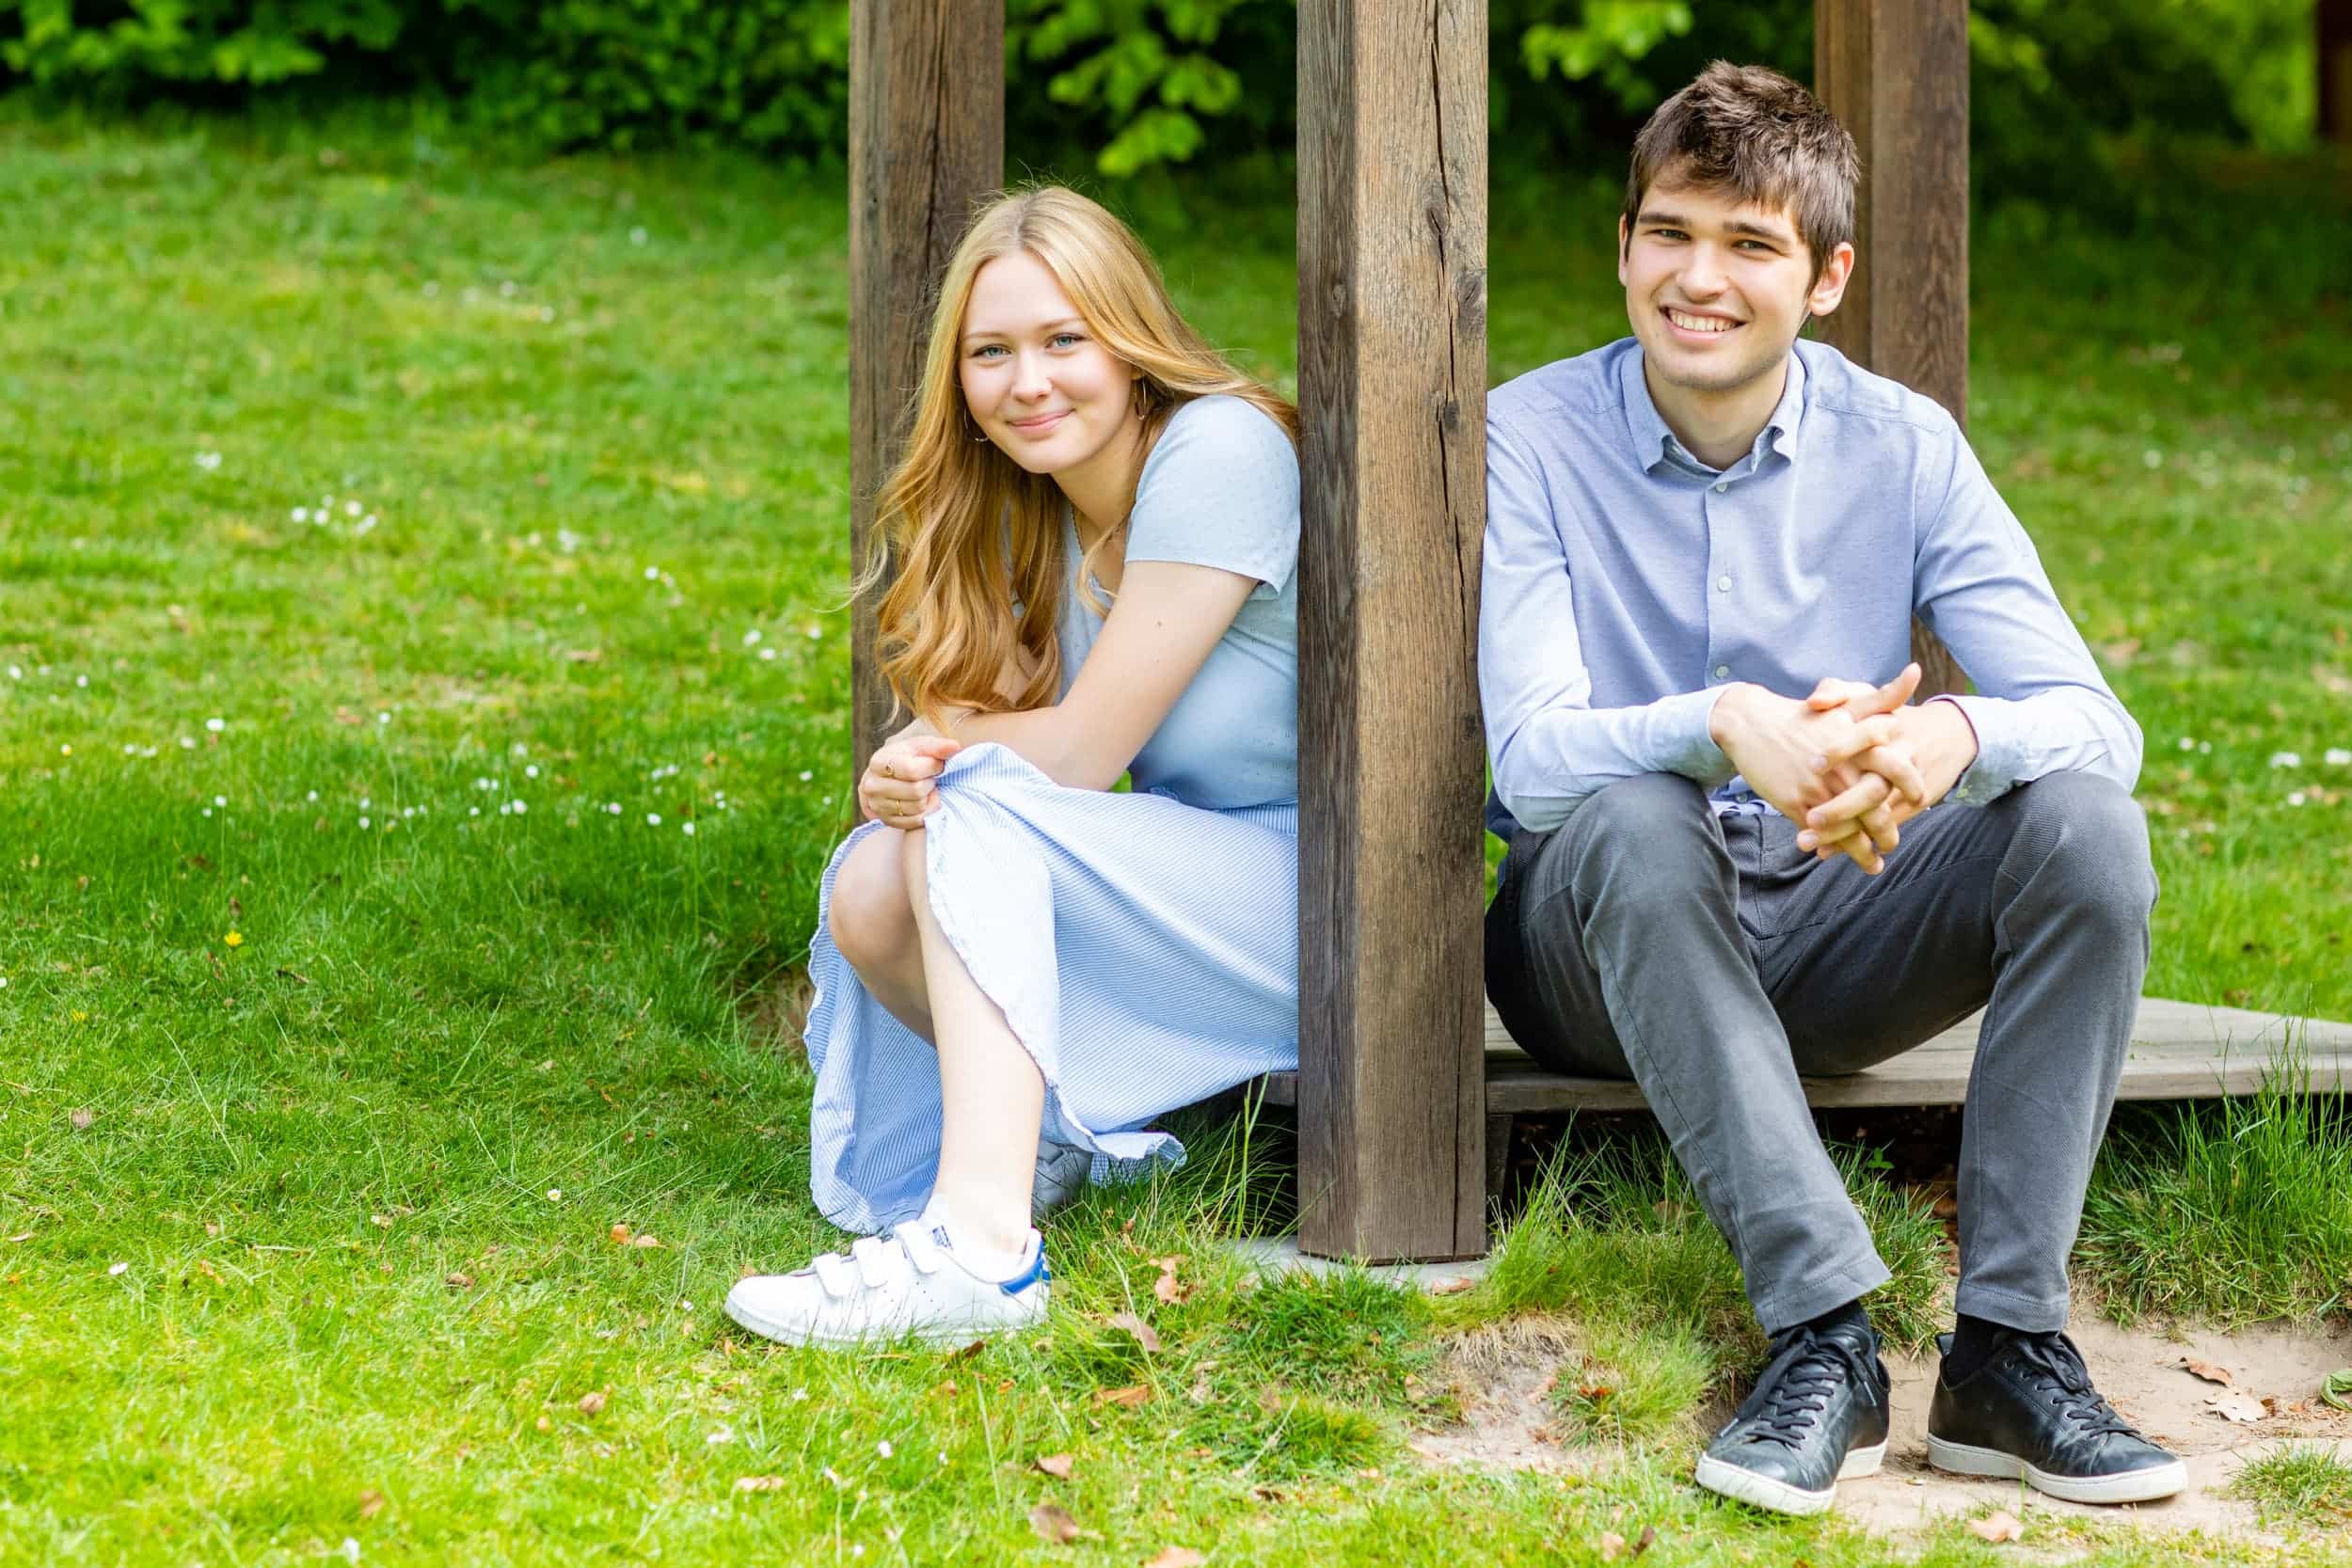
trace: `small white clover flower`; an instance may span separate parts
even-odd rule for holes
[[[391,720],[391,714],[388,711],[380,711],[377,716],[377,722],[381,725],[389,723]]]
[[[2291,807],[2300,807],[2306,803],[2306,796],[2304,792],[2297,790],[2289,793],[2286,799],[2286,803]]]
[[[214,814],[214,809],[210,807],[206,807],[201,809],[201,816],[206,818],[212,817]]]
[[[563,1198],[562,1189],[552,1188],[547,1192],[547,1200],[552,1203],[561,1202]]]
[[[307,792],[306,797],[306,800],[315,802],[319,798],[318,790],[312,789]]]
[[[644,569],[644,576],[646,580],[659,580],[661,575],[660,567],[649,565]]]
[[[481,814],[479,806],[469,807],[469,817],[478,817]]]
[[[2196,742],[2192,737],[2185,736],[2180,737],[2177,743],[2178,749],[2184,752],[2192,752],[2195,748]]]
[[[79,689],[87,689],[89,683],[87,675],[77,675],[75,679],[75,686]]]
[[[2268,766],[2273,768],[2294,768],[2300,767],[2301,759],[2298,753],[2291,751],[2282,751],[2272,753],[2268,759]]]
[[[527,811],[527,803],[519,799],[510,802],[511,811],[516,815],[524,815]]]
[[[357,517],[360,515],[363,510],[361,504],[356,500],[346,500],[344,507],[346,516]]]
[[[642,226],[632,228],[629,233],[629,241],[632,245],[641,246],[645,245],[649,238],[647,230]]]
[[[527,778],[535,779],[539,777],[540,770],[536,764],[526,765],[524,771]]]
[[[217,734],[226,730],[226,721],[216,716],[206,720],[204,727],[208,732]]]
[[[885,1459],[892,1457],[894,1453],[893,1445],[886,1439],[878,1441],[877,1449],[879,1456]]]
[[[214,799],[214,805],[217,807],[225,807],[227,803],[225,796],[220,795],[216,795]]]
[[[805,635],[809,640],[819,640],[822,636],[822,630],[821,626],[813,626],[806,628]]]
[[[307,523],[310,519],[310,510],[306,507],[294,507],[291,513],[291,520],[297,523]]]
[[[8,674],[12,679],[21,680],[24,677],[22,667],[12,664],[8,667]]]
[[[612,801],[607,804],[606,809],[609,815],[618,816],[622,814],[623,808],[619,801]]]
[[[2337,767],[2352,765],[2352,750],[2342,748],[2330,748],[2323,754],[2326,765]]]
[[[682,825],[682,832],[688,836],[693,836],[695,832],[695,823],[689,821]]]
[[[756,627],[745,631],[742,640],[744,646],[753,646],[757,644],[762,641],[763,633]]]
[[[761,660],[774,660],[777,657],[776,650],[772,647],[762,647],[759,651],[758,656]]]
[[[657,813],[647,813],[646,821],[649,826],[660,827],[663,818]]]
[[[363,797],[358,803],[360,808],[364,811],[372,808],[372,801],[371,798]]]
[[[362,831],[371,828],[371,818],[366,816],[360,816],[358,820],[358,825]]]

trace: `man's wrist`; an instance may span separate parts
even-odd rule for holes
[[[1763,689],[1751,683],[1740,682],[1724,687],[1709,709],[1708,734],[1710,740],[1727,754],[1744,725],[1754,696]]]

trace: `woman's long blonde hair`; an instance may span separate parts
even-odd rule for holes
[[[1135,395],[1144,421],[1143,451],[1147,453],[1176,407],[1203,395],[1242,397],[1273,418],[1296,441],[1296,409],[1279,395],[1236,370],[1177,314],[1154,262],[1129,229],[1098,204],[1065,187],[1044,186],[1001,194],[977,212],[945,271],[903,456],[879,492],[876,549],[861,574],[855,592],[869,593],[898,567],[878,605],[880,667],[899,706],[933,721],[946,706],[1019,712],[1057,701],[1061,682],[1057,627],[1070,573],[1064,546],[1063,496],[1049,475],[1027,473],[987,439],[975,439],[958,375],[962,324],[977,273],[992,260],[1026,251],[1048,266],[1104,349],[1141,372]],[[1010,702],[998,689],[999,674],[1017,647],[1031,674]]]

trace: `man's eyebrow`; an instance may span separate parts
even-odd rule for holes
[[[1004,329],[989,326],[974,327],[962,335],[961,341],[968,343],[981,339],[1009,337],[1014,335]],[[1049,334],[1074,326],[1084,327],[1085,324],[1083,317],[1073,316],[1042,324],[1038,327],[1038,331]]]
[[[1793,236],[1784,229],[1752,220],[1733,218],[1722,225],[1727,232],[1763,238],[1785,245],[1793,242]],[[1636,227],[1692,228],[1692,220],[1672,212],[1645,208],[1636,216]]]

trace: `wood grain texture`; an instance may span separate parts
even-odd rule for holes
[[[851,15],[850,149],[851,539],[853,570],[866,562],[875,517],[874,497],[894,460],[919,374],[937,282],[977,199],[1002,183],[1004,158],[1003,0],[855,0]],[[864,595],[851,609],[852,768],[859,772],[888,723],[892,702],[875,666],[875,600]]]
[[[2250,1094],[2266,1082],[2290,1037],[2302,1053],[2314,1090],[2352,1093],[2352,1025],[2150,998],[2141,1002],[2119,1090],[2121,1100],[2183,1100]],[[1957,1104],[1963,1100],[1982,1016],[1979,1013],[1913,1050],[1857,1074],[1804,1080],[1808,1101],[1818,1107]],[[1487,1109],[1492,1116],[1572,1110],[1620,1111],[1647,1108],[1637,1085],[1628,1081],[1569,1077],[1547,1071],[1519,1051],[1490,1007],[1485,1017]],[[1267,1103],[1295,1103],[1296,1089],[1286,1074],[1266,1079]]]
[[[1483,0],[1301,0],[1298,18],[1299,381],[1302,401],[1300,1001],[1301,1246],[1310,1253],[1383,1260],[1471,1257],[1485,1252],[1480,811],[1485,765],[1473,666],[1484,494],[1486,15]]]
[[[1965,425],[1968,340],[1968,57],[1966,0],[1816,0],[1816,93],[1853,135],[1862,156],[1855,240],[1858,263],[1841,307],[1821,325],[1822,336],[1859,364],[1931,397]],[[1920,696],[1967,689],[1964,673],[1938,638],[1915,621],[1914,654],[1923,667]]]

